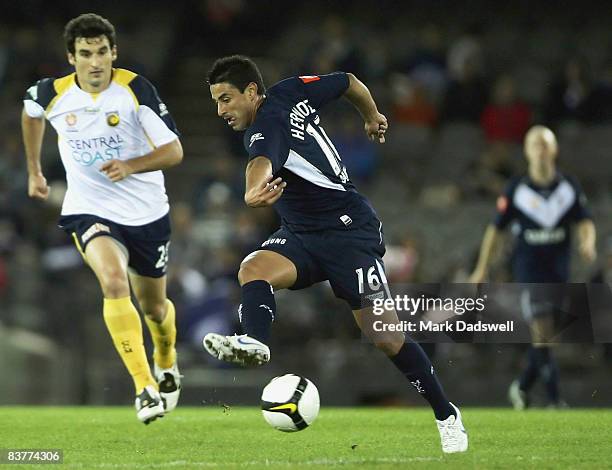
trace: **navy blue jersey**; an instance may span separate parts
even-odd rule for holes
[[[497,216],[493,224],[499,229],[503,229],[513,221],[512,231],[516,238],[516,243],[513,255],[513,272],[515,281],[527,283],[567,282],[569,278],[569,270],[571,246],[571,228],[574,223],[591,217],[586,202],[586,198],[577,182],[559,173],[555,179],[548,187],[538,187],[526,176],[513,179],[502,196],[497,201]]]
[[[357,228],[370,220],[375,213],[366,198],[359,194],[351,182],[337,150],[321,125],[318,111],[327,103],[342,96],[349,86],[348,74],[338,72],[327,75],[294,77],[283,80],[268,89],[265,100],[258,110],[254,122],[244,133],[244,145],[250,160],[263,155],[271,161],[274,176],[283,178],[287,185],[282,196],[274,205],[283,225],[296,232],[341,228]]]

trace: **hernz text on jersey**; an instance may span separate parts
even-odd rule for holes
[[[295,105],[292,109],[290,114],[291,134],[292,136],[301,140],[304,140],[304,132],[305,128],[304,123],[305,119],[310,115],[316,113],[316,111],[308,102],[308,98]],[[319,116],[315,116],[315,124],[318,124],[319,120]]]

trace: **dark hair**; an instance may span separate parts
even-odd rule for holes
[[[66,48],[71,54],[75,54],[75,40],[80,37],[85,38],[92,38],[104,35],[108,40],[111,48],[115,46],[116,40],[114,26],[106,19],[94,13],[86,13],[72,19],[65,25],[64,36]]]
[[[247,86],[252,82],[256,84],[258,88],[257,93],[262,96],[266,91],[262,76],[257,66],[253,60],[243,55],[234,55],[225,57],[216,60],[208,73],[207,82],[211,85],[226,82],[236,87],[240,92],[244,92]]]

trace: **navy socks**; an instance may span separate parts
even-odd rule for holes
[[[519,380],[519,387],[522,392],[528,393],[539,376],[539,372],[540,366],[538,349],[531,346],[527,354],[527,366],[523,372]]]
[[[268,343],[270,336],[271,324],[274,319],[276,312],[276,306],[273,291],[271,286],[268,282],[261,280],[257,280],[246,283],[242,287],[242,302],[239,309],[239,315],[242,328],[244,333],[266,344]]]
[[[455,411],[450,404],[434,372],[432,364],[420,345],[419,345],[408,338],[396,356],[390,357],[390,359],[395,365],[408,379],[415,388],[430,404],[437,420],[444,420],[451,415],[455,415]]]
[[[525,392],[529,392],[538,377],[542,378],[544,383],[548,399],[551,403],[555,404],[559,402],[559,379],[558,368],[553,358],[549,347],[539,347],[537,348],[532,346],[528,353],[528,364],[520,379],[520,389]]]

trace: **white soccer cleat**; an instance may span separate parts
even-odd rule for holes
[[[179,372],[176,361],[171,368],[165,369],[159,368],[156,363],[154,366],[154,374],[159,386],[159,392],[165,408],[165,412],[171,412],[176,408],[179,398],[181,390],[181,380],[182,376]]]
[[[456,412],[456,416],[451,415],[444,421],[435,420],[440,434],[443,453],[450,453],[465,452],[468,448],[468,436],[462,422],[460,411],[454,404],[450,403]]]
[[[165,411],[162,399],[158,391],[152,386],[148,384],[143,390],[135,399],[135,404],[138,419],[146,425],[158,418],[163,417]]]
[[[261,342],[247,335],[240,335],[226,336],[214,333],[208,333],[203,340],[203,345],[207,352],[217,359],[245,366],[260,365],[267,363],[270,359],[270,350],[268,346]]]
[[[520,389],[519,382],[518,380],[514,380],[511,384],[508,390],[508,398],[512,405],[514,409],[520,411],[525,410],[528,406],[528,401],[526,393]]]

